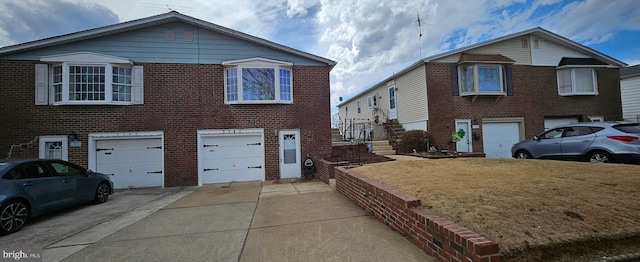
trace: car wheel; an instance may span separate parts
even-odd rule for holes
[[[0,235],[4,235],[13,233],[19,230],[24,226],[29,218],[29,210],[28,206],[21,201],[10,201],[4,204],[0,209]]]
[[[596,151],[589,154],[587,158],[588,161],[594,163],[608,163],[612,161],[611,157],[608,153],[600,151]]]
[[[532,158],[530,154],[526,151],[522,150],[516,152],[516,158],[519,159],[530,159]]]
[[[93,202],[97,204],[100,204],[106,202],[108,199],[110,190],[110,186],[106,183],[100,183],[96,189],[95,198]]]

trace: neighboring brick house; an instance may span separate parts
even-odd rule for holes
[[[640,65],[635,65],[620,69],[620,77],[622,108],[623,116],[624,120],[629,121],[636,122],[640,122]]]
[[[343,120],[353,117],[358,105],[377,97],[377,104],[359,111],[367,118],[379,115],[389,119],[395,119],[408,130],[418,129],[427,131],[435,137],[437,145],[452,152],[484,152],[489,157],[510,158],[510,148],[515,143],[535,135],[555,125],[571,122],[622,120],[620,91],[619,68],[626,66],[623,62],[553,33],[538,27],[425,58],[382,81],[361,93],[338,104],[339,114]],[[453,141],[452,133],[463,129],[465,135],[458,141]]]
[[[175,12],[169,12],[161,15],[26,43],[0,48],[1,132],[0,151],[12,158],[41,157],[67,159],[99,172],[111,174],[116,188],[162,186],[185,186],[236,181],[270,180],[301,177],[301,162],[308,156],[318,159],[331,151],[329,73],[336,62]]]

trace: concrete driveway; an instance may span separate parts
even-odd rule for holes
[[[124,225],[117,228],[101,227],[91,228],[45,247],[43,254],[44,261],[260,261],[435,261],[396,232],[369,216],[361,209],[327,185],[319,181],[293,183],[254,182],[207,185],[177,199],[182,194],[187,194],[185,189],[150,203],[148,207],[142,206],[130,213],[147,213],[143,219],[131,217],[104,223],[117,224],[122,221]]]
[[[117,190],[112,194],[107,202],[99,205],[86,204],[34,218],[18,232],[0,237],[0,248],[43,250],[45,257],[49,257],[48,261],[57,261],[56,254],[60,250],[54,247],[63,246],[69,239],[75,239],[85,244],[93,242],[138,220],[155,212],[164,206],[194,191],[195,187],[189,188],[151,188],[124,190]],[[80,246],[70,246],[61,249],[78,249]]]

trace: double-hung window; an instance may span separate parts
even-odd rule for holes
[[[127,59],[84,52],[44,57],[40,60],[48,64],[36,64],[36,104],[70,105],[75,104],[114,104],[118,105],[141,104],[143,99],[142,66],[135,66]]]
[[[482,64],[462,64],[458,66],[458,79],[460,95],[506,95],[504,67],[502,65]]]
[[[596,71],[592,68],[559,68],[557,71],[558,92],[561,96],[584,95],[597,95],[598,93]]]
[[[225,67],[224,71],[225,89],[225,103],[230,104],[255,103],[263,103],[278,104],[276,103],[288,104],[293,102],[293,94],[292,63],[260,58],[226,61],[222,63]]]

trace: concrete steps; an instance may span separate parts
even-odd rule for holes
[[[390,145],[388,140],[378,140],[376,141],[371,141],[372,145],[372,152],[379,155],[394,155],[397,153],[396,152],[391,145]]]
[[[331,133],[332,141],[335,142],[342,142],[343,140],[343,138],[341,134],[340,133],[339,129],[335,128],[333,128],[331,129]]]
[[[392,130],[392,134],[393,134],[397,135],[397,139],[400,139],[402,136],[406,131],[404,127],[396,120],[395,119],[388,122],[387,123],[387,128],[390,130]]]

